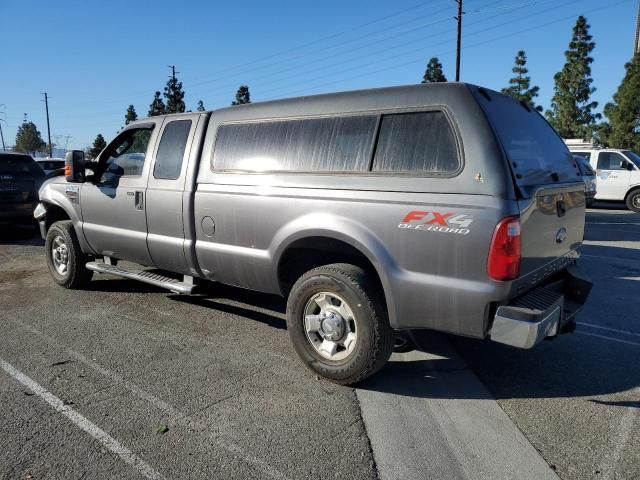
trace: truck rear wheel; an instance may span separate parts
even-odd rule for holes
[[[628,209],[638,213],[640,213],[640,189],[639,189],[632,191],[628,196],[626,202]]]
[[[287,304],[287,326],[294,347],[306,366],[316,373],[336,383],[347,385],[358,383],[375,373],[387,362],[394,346],[394,333],[389,324],[385,308],[380,300],[381,294],[376,285],[371,282],[362,268],[348,264],[331,264],[310,270],[298,279],[291,290]]]
[[[93,273],[84,266],[88,260],[87,256],[83,254],[79,246],[75,231],[71,221],[66,220],[53,223],[47,232],[45,247],[47,264],[54,281],[65,288],[74,289],[83,287],[89,282]]]

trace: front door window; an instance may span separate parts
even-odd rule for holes
[[[117,185],[121,177],[135,177],[141,175],[144,166],[145,158],[152,131],[151,129],[129,129],[119,136],[114,143],[109,146],[105,154],[104,160],[101,159],[101,169],[100,184]]]

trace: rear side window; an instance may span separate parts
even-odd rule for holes
[[[429,112],[383,115],[372,171],[385,172],[441,174],[450,174],[456,172],[460,167],[460,160],[453,131],[444,113],[437,111]]]
[[[154,169],[154,177],[160,179],[167,179],[176,180],[180,175],[187,141],[192,124],[191,120],[178,120],[169,122],[165,127],[158,148]]]
[[[623,164],[626,159],[621,154],[614,152],[599,152],[598,159],[597,168],[601,170],[623,170]]]
[[[493,127],[498,138],[502,145],[515,173],[517,183],[521,186],[529,186],[553,183],[556,181],[563,182],[579,181],[580,174],[577,165],[563,140],[539,113],[532,109],[527,108],[517,101],[507,96],[484,90],[482,94],[477,95],[478,100]]]
[[[22,176],[31,176],[40,177],[44,176],[44,172],[31,157],[27,155],[7,154],[0,154],[0,174],[12,174]]]
[[[368,170],[377,116],[366,116],[338,117],[280,121],[270,121],[241,124],[228,124],[220,126],[218,130],[213,162],[214,170],[325,172],[355,172]]]

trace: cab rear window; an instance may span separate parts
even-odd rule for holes
[[[574,182],[580,180],[580,172],[576,163],[565,144],[556,132],[538,112],[507,96],[483,90],[477,96],[479,102],[490,122],[512,166],[516,182],[521,186],[528,186],[548,184],[559,182]]]
[[[40,177],[44,176],[44,172],[42,170],[31,157],[26,155],[6,154],[2,154],[0,157],[0,174],[12,174],[24,176],[31,176]]]

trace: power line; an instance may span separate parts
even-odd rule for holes
[[[341,54],[354,52],[371,46],[380,43],[386,42],[387,47],[384,51],[389,51],[395,49],[404,47],[408,45],[414,45],[427,39],[444,35],[445,31],[436,32],[431,34],[396,45],[389,47],[388,42],[399,36],[422,28],[451,20],[451,16],[447,16],[398,33],[357,47],[349,50],[340,52]],[[285,80],[289,81],[294,78],[307,74],[319,71],[326,71],[327,66],[319,66],[314,68],[300,71],[300,67],[308,65],[314,65],[323,60],[329,59],[333,59],[337,56],[335,54],[317,58],[312,61],[296,65],[290,68],[274,72],[260,77],[260,86],[273,84],[273,81],[265,83],[263,79],[276,76],[275,84],[280,80]],[[338,62],[332,61],[328,68],[351,63],[373,55],[379,55],[379,51],[375,51],[368,54]],[[212,90],[199,91],[200,96],[222,93],[231,88],[237,83],[235,82],[218,87]],[[476,14],[482,14],[486,12],[484,9],[469,12],[465,15]],[[411,51],[425,51],[425,44]],[[501,13],[496,14],[489,18],[510,13],[508,10]],[[295,75],[281,75],[291,71],[296,71]],[[484,20],[468,24],[473,25],[484,22]],[[502,0],[498,0],[487,5],[492,5],[500,2]],[[435,44],[449,43],[449,40]],[[394,56],[389,57],[384,57],[383,60],[387,58],[397,58]],[[571,0],[571,4],[580,0]],[[509,6],[513,10],[515,6]],[[532,3],[539,3],[541,2],[529,2]],[[517,4],[518,7],[523,4]],[[543,3],[551,3],[548,1]]]
[[[307,70],[299,71],[300,67],[306,65],[315,65],[322,60],[335,58],[335,54],[324,57],[316,58],[312,61],[300,64],[292,68],[277,71],[271,74],[260,76],[261,80],[275,76],[274,81],[268,82],[261,81],[259,85],[263,87],[270,84],[279,83],[284,80],[289,81],[294,78],[298,78],[313,72],[322,71],[326,74],[326,69],[352,63],[373,55],[379,55],[378,51],[339,62],[333,62],[328,66],[321,65]],[[484,23],[487,19],[491,19],[508,14],[523,6],[540,5],[551,3],[551,0],[522,2],[504,5],[492,9],[486,8],[500,3],[503,0],[498,0],[482,6],[482,8],[469,11],[465,15],[480,15],[492,12],[491,16],[474,22],[467,23],[468,26]],[[388,35],[375,42],[369,42],[365,45],[354,48],[341,52],[343,54],[357,51],[377,43],[388,42],[409,31],[414,31],[421,28],[450,20],[450,16],[441,18],[398,32],[393,35]],[[401,48],[418,43],[423,43],[418,47],[400,55],[405,56],[414,52],[421,52],[425,50],[424,40],[442,35],[445,31],[441,31],[386,48],[385,51]],[[223,87],[218,87],[208,92],[200,90],[197,95],[203,97],[213,94],[226,93],[225,88],[233,88],[236,82]],[[553,8],[527,15],[527,18],[579,1],[580,0],[571,0]],[[364,64],[341,70],[335,73],[342,73],[371,65],[370,60]],[[504,21],[487,29],[474,32],[470,35],[496,28],[504,28]],[[396,59],[398,55],[390,55],[377,60],[373,63],[379,63],[383,61]],[[92,111],[93,115],[103,113],[116,115],[116,110],[110,109],[99,112]],[[449,39],[431,45],[431,47],[449,43]],[[297,70],[294,75],[282,75],[292,70]],[[353,40],[334,45],[334,49],[343,44],[352,42]],[[291,86],[287,85],[284,89],[289,90]],[[284,88],[276,88],[275,91],[282,90]],[[470,37],[468,33],[464,38]]]
[[[315,85],[311,87],[290,92],[288,94],[297,94],[312,90],[337,83],[348,81],[360,78],[364,76],[370,75],[413,64],[418,60],[414,59],[413,60],[396,64],[372,71],[367,72],[362,74],[329,82],[323,84]],[[522,29],[510,34],[503,35],[482,41],[468,46],[467,48],[474,48],[485,44],[519,35],[531,31],[546,27],[550,25],[555,24],[571,19],[575,19],[575,15],[569,15],[556,20],[537,25],[526,29]],[[591,13],[607,9],[629,1],[631,0],[622,0],[605,6],[592,9],[583,12],[583,14]],[[437,56],[440,56],[455,52],[455,49],[438,53]],[[274,100],[281,97],[272,97],[264,100]],[[473,32],[480,33],[483,31]],[[494,27],[489,28],[493,29]]]
[[[341,69],[337,74],[343,73],[369,66],[373,63],[381,63],[387,60],[392,60],[418,52],[424,52],[424,46],[420,46],[420,47],[409,50],[400,55],[390,55],[382,58],[374,62],[368,62],[345,69]],[[533,14],[528,13],[528,14],[510,21],[510,25],[520,21],[528,20],[535,16],[538,16],[553,10],[554,11],[561,7],[566,6],[570,4],[579,2],[581,0],[570,0],[564,3],[545,10],[540,11]],[[497,28],[503,28],[505,23],[501,22],[486,28],[476,30],[469,33],[464,36],[465,39]],[[450,44],[449,39],[428,45],[432,48],[442,45],[446,45]],[[278,88],[269,90],[272,92],[282,90],[284,88]],[[468,23],[472,25],[483,23],[482,21]],[[293,76],[289,76],[288,79],[294,78],[298,75]],[[499,14],[492,17],[497,17],[503,14]],[[284,89],[289,90],[288,85]],[[276,98],[278,97],[272,97],[269,99]],[[409,43],[414,45],[414,42]]]
[[[298,46],[286,49],[267,56],[253,60],[247,63],[229,66],[217,71],[215,75],[216,77],[220,74],[239,67],[247,66],[271,59],[290,52],[302,49],[329,39],[338,37],[343,35],[363,28],[400,15],[407,12],[421,8],[433,2],[435,0],[428,0],[420,3],[395,12],[391,14],[380,17],[356,26],[347,30],[325,36]],[[85,102],[73,104],[67,104],[67,106],[76,106],[80,105],[84,106],[88,103],[121,103],[120,98],[104,98],[96,99],[91,102]],[[202,77],[197,77],[194,79],[196,83],[191,85],[203,84],[198,82],[204,79],[211,78],[212,74]],[[130,96],[140,93],[147,92],[147,90],[140,90],[130,92],[126,95]],[[278,62],[270,62],[267,68],[272,66]],[[415,19],[410,20],[415,22]]]

